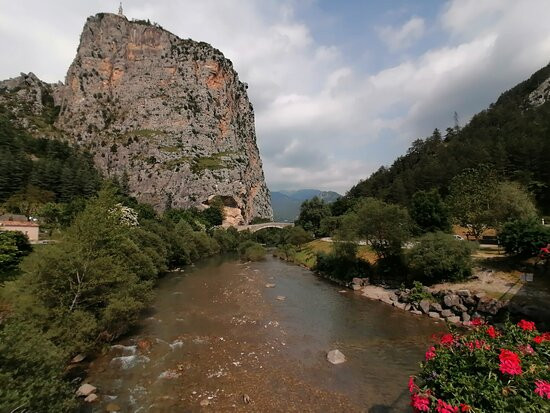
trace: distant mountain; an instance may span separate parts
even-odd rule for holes
[[[316,196],[328,203],[336,201],[341,195],[332,191],[323,191],[315,189],[304,189],[292,191],[288,190],[275,191],[271,191],[271,199],[274,215],[274,221],[291,222],[298,217],[300,209],[300,205],[306,200],[310,199]]]
[[[502,94],[494,104],[474,116],[469,123],[462,128],[450,128],[443,134],[436,129],[431,136],[414,141],[406,154],[402,155],[389,167],[383,166],[369,177],[355,185],[345,196],[350,199],[366,197],[374,197],[390,202],[408,205],[416,191],[436,189],[445,197],[448,193],[449,184],[454,177],[466,168],[475,168],[482,164],[490,165],[500,178],[520,182],[534,195],[538,207],[543,214],[550,214],[550,64],[535,73],[528,79]]]

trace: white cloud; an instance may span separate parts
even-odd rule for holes
[[[351,56],[345,56],[339,45],[320,42],[307,21],[297,17],[294,0],[240,0],[164,1],[134,0],[127,3],[125,12],[130,17],[152,19],[179,36],[209,42],[232,60],[241,79],[249,84],[248,91],[255,109],[258,140],[269,185],[277,189],[286,188],[314,187],[343,191],[404,151],[412,139],[428,135],[434,127],[444,128],[452,123],[452,113],[458,111],[462,123],[485,107],[501,93],[546,64],[550,58],[550,4],[547,0],[528,0],[520,2],[509,0],[450,0],[434,21],[413,16],[402,26],[388,26],[377,31],[394,50],[436,35],[429,44],[440,45],[415,56],[375,55],[375,39],[366,40],[357,54],[383,60],[389,56],[395,64],[370,73]],[[48,82],[62,79],[76,51],[79,35],[86,16],[97,12],[113,10],[119,4],[104,0],[80,2],[58,0],[54,9],[49,2],[34,0],[23,2],[0,0],[0,55],[7,56],[0,67],[0,78],[18,75],[19,71],[33,71]]]
[[[389,46],[391,50],[398,50],[407,48],[420,39],[424,34],[426,29],[424,19],[417,17],[413,17],[400,27],[396,28],[392,26],[386,26],[378,29],[378,33],[381,40]]]

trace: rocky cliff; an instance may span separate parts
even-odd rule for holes
[[[1,86],[10,93],[5,96],[25,98],[25,106],[39,112],[44,98],[43,89],[52,94],[60,114],[54,113],[53,129],[61,131],[65,138],[85,147],[94,155],[94,160],[107,177],[127,178],[132,195],[160,210],[168,207],[206,207],[214,195],[222,198],[234,223],[247,222],[254,217],[272,218],[269,193],[265,184],[260,156],[256,143],[253,109],[247,97],[246,84],[240,82],[231,62],[219,51],[205,43],[181,39],[157,25],[141,21],[130,21],[121,15],[99,14],[88,19],[82,33],[77,53],[63,84],[46,85],[31,74],[3,82]],[[21,117],[24,127],[28,119]]]

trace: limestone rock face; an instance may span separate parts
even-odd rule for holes
[[[240,82],[231,62],[219,51],[205,43],[181,39],[157,25],[141,21],[129,21],[125,17],[113,14],[99,14],[88,19],[84,27],[76,56],[68,71],[65,83],[53,87],[53,94],[60,111],[55,126],[94,154],[94,161],[107,176],[127,179],[132,195],[162,211],[166,206],[206,208],[212,196],[220,196],[230,210],[233,223],[248,223],[253,217],[272,218],[272,211],[256,141],[253,109],[247,97],[246,84]]]
[[[528,99],[529,103],[533,106],[540,106],[550,99],[550,78],[545,79],[537,88],[530,93]]]

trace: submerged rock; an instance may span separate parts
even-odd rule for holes
[[[106,410],[108,412],[117,412],[121,411],[121,407],[118,404],[114,403],[109,403],[108,405],[107,403]]]
[[[264,287],[269,288],[273,288],[277,285],[272,283],[268,283],[264,285],[266,286]]]
[[[346,360],[345,355],[338,350],[337,349],[333,350],[332,350],[327,353],[327,359],[330,363],[335,364],[340,364],[345,362]]]

